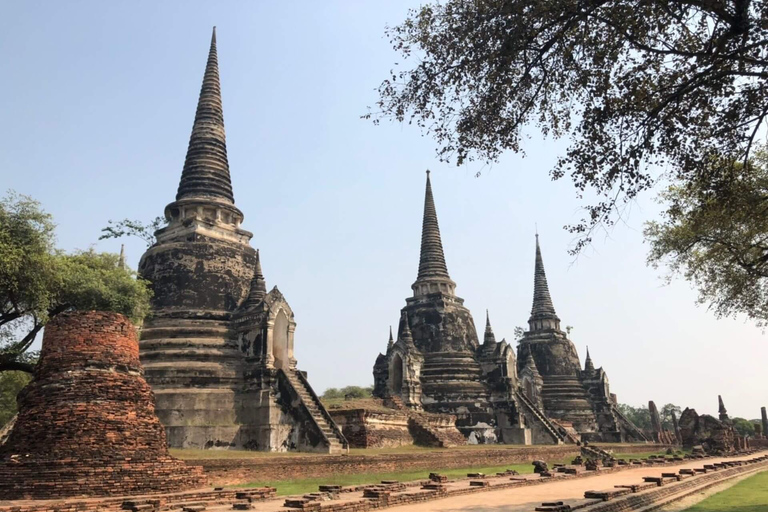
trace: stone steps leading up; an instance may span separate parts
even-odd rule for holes
[[[346,441],[327,419],[323,412],[324,410],[322,404],[314,398],[311,392],[297,374],[297,370],[286,370],[284,373],[294,390],[302,401],[307,410],[329,443],[329,454],[339,454],[344,453]]]

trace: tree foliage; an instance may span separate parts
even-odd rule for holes
[[[386,30],[393,47],[405,59],[380,86],[377,107],[364,117],[414,123],[435,138],[440,159],[462,163],[476,158],[493,162],[505,151],[521,152],[530,127],[547,136],[570,138],[570,146],[551,171],[554,180],[569,175],[580,194],[588,190],[598,195],[579,222],[566,228],[580,236],[575,252],[588,243],[594,227],[614,223],[623,205],[654,185],[661,171],[682,182],[702,174],[728,170],[712,165],[714,155],[731,162],[747,162],[768,113],[768,2],[749,0],[648,0],[640,2],[623,0],[448,0],[430,2],[409,12],[404,22]]]
[[[364,387],[356,386],[348,386],[341,388],[330,388],[326,389],[322,396],[323,399],[335,399],[358,398],[368,398],[372,397],[373,386]]]
[[[672,418],[673,412],[677,419],[679,419],[681,415],[682,411],[682,407],[669,403],[663,406],[659,412],[660,417],[662,422],[662,427],[667,430],[674,431],[674,424]]]
[[[739,435],[744,436],[755,437],[756,433],[755,427],[755,423],[746,419],[737,417],[731,419],[734,428],[738,433]]]
[[[32,377],[29,373],[18,371],[7,371],[5,372],[0,372],[0,430],[9,421],[10,421],[17,412],[17,403],[16,399],[19,392],[30,382]]]
[[[84,250],[68,254],[54,248],[54,225],[50,215],[44,212],[37,201],[10,192],[0,203],[0,371],[9,370],[31,371],[33,367],[27,354],[37,335],[50,318],[64,311],[72,309],[116,311],[138,322],[148,313],[151,292],[146,281],[137,278],[135,273],[119,264],[119,255]]]
[[[742,313],[763,325],[768,319],[768,152],[761,148],[746,165],[731,166],[726,163],[715,173],[702,173],[685,182],[673,184],[662,196],[668,206],[660,221],[647,223],[644,233],[651,246],[648,260],[653,266],[666,265],[670,270],[669,278],[679,274],[695,284],[699,292],[699,303],[708,303],[719,317]]]
[[[166,225],[168,221],[163,217],[157,217],[151,222],[146,224],[136,220],[125,219],[121,221],[108,220],[108,226],[102,229],[103,234],[99,238],[99,240],[117,238],[121,238],[127,236],[132,236],[137,237],[145,241],[148,247],[152,246],[155,242],[155,231]]]
[[[627,404],[618,404],[618,408],[621,414],[623,415],[637,427],[643,430],[648,430],[652,429],[651,422],[650,412],[647,406],[634,407]]]

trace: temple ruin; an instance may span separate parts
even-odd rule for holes
[[[557,444],[582,440],[619,442],[635,440],[646,441],[644,434],[619,413],[604,370],[595,367],[589,354],[582,370],[575,346],[562,330],[550,296],[537,235],[534,280],[534,295],[528,330],[519,342],[517,352],[504,340],[497,342],[487,314],[483,343],[479,341],[472,315],[455,292],[456,284],[449,276],[443,250],[430,178],[427,172],[419,269],[416,281],[412,285],[413,296],[406,299],[406,306],[402,308],[397,340],[388,344],[386,353],[379,354],[374,367],[374,395],[383,398],[397,396],[411,409],[455,415],[457,427],[471,443]]]
[[[718,396],[719,418],[704,414],[700,415],[693,408],[687,408],[683,411],[679,420],[679,426],[683,448],[691,448],[699,446],[707,453],[720,454],[726,454],[738,449],[747,449],[743,445],[739,448],[738,443],[743,441],[737,434],[727,413],[721,396]]]
[[[0,445],[0,499],[49,499],[79,496],[98,496],[144,494],[154,492],[170,492],[202,487],[207,483],[201,468],[188,466],[169,455],[163,427],[155,414],[155,403],[150,387],[142,376],[136,330],[127,318],[116,313],[94,312],[73,312],[57,315],[45,328],[40,360],[36,367],[33,380],[18,396],[19,414],[6,442]]]
[[[154,293],[151,316],[142,329],[140,349],[146,376],[157,398],[157,413],[166,429],[171,448],[233,448],[272,451],[302,450],[338,453],[346,448],[347,442],[319,400],[293,356],[296,323],[292,309],[276,286],[268,292],[259,253],[248,244],[253,235],[241,227],[245,215],[235,205],[228,164],[217,56],[216,34],[214,29],[192,132],[176,198],[164,210],[168,225],[156,231],[156,241],[142,257],[139,266],[140,275],[151,282]]]

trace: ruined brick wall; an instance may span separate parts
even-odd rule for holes
[[[18,395],[19,412],[16,424],[6,443],[0,447],[0,495],[12,499],[36,498],[43,499],[77,496],[100,496],[175,491],[205,485],[201,468],[189,467],[168,454],[164,429],[154,413],[155,399],[143,376],[138,357],[137,333],[128,319],[118,313],[92,312],[66,313],[58,316],[46,326],[41,356],[33,382]]]
[[[410,453],[337,456],[300,455],[288,457],[255,458],[251,459],[206,459],[186,460],[191,464],[202,466],[214,484],[237,484],[251,482],[332,477],[336,475],[404,471],[424,471],[425,479],[430,472],[454,468],[478,468],[511,464],[529,464],[534,460],[557,461],[572,459],[581,452],[575,444],[554,446],[528,446],[501,448],[450,449]],[[638,444],[602,446],[620,453],[635,453],[665,450],[668,446]]]
[[[406,414],[394,410],[390,413],[373,412],[363,409],[356,409],[340,410],[329,410],[333,419],[342,431],[342,432],[352,448],[388,448],[414,444],[414,440],[408,429],[408,418]]]

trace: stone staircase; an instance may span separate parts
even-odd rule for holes
[[[647,436],[627,418],[619,411],[618,407],[612,406],[612,411],[615,416],[619,421],[618,422],[635,435],[639,439],[645,441],[646,443],[650,442]]]
[[[281,371],[285,377],[301,400],[304,406],[312,418],[316,425],[328,442],[330,454],[338,454],[347,453],[349,448],[348,442],[304,377],[298,370],[292,369]]]
[[[537,421],[543,425],[556,441],[557,444],[564,444],[565,438],[559,431],[559,430],[531,400],[523,393],[517,390],[515,393],[519,404],[522,404],[534,417]]]
[[[463,434],[455,428],[436,428],[429,424],[424,413],[412,410],[405,406],[399,396],[391,396],[386,401],[387,405],[405,414],[408,418],[408,426],[414,440],[420,440],[419,444],[429,446],[444,448],[466,445],[467,441]]]

